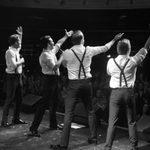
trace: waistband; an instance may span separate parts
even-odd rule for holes
[[[50,77],[59,77],[59,75],[49,74],[45,74],[41,75],[44,76],[47,77],[45,76]]]
[[[120,87],[122,88],[118,87],[120,88],[110,88],[113,90],[120,90],[123,89],[121,90],[126,89],[133,89],[133,87]]]
[[[5,74],[8,76],[21,76],[23,74],[11,73],[13,74],[10,73]]]
[[[91,81],[92,78],[85,78],[83,79],[69,79],[70,82],[78,82],[87,81]]]

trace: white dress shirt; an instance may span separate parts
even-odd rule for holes
[[[75,55],[72,51],[71,49],[73,49],[80,59],[80,61],[83,55],[85,50],[85,46],[81,45],[76,45],[72,47],[71,48],[66,50],[67,51],[64,51],[63,55],[63,59],[66,63],[67,67],[66,65],[68,72],[68,77],[70,80],[74,80],[78,79],[79,69],[80,64],[79,60],[75,57]],[[83,65],[85,70],[85,73],[87,78],[91,78],[92,77],[91,72],[91,67],[90,69],[92,58],[92,57],[96,55],[107,51],[110,47],[109,43],[107,46],[107,44],[104,46],[87,46],[86,49],[86,53],[83,61]],[[85,78],[84,73],[81,67],[80,79],[84,79]]]
[[[131,57],[127,55],[118,55],[115,59],[118,65],[122,68],[128,59],[130,59],[127,65],[124,70],[124,72],[126,79],[128,87],[129,88],[130,88],[134,87],[134,83],[135,83],[137,67],[144,59],[146,57],[147,51],[146,49],[142,48],[137,54],[132,57]],[[107,64],[107,72],[109,76],[110,74],[110,80],[109,84],[110,88],[123,88],[126,87],[125,82],[123,76],[122,78],[122,82],[121,80],[122,86],[120,87],[120,70],[115,63],[113,59],[114,58],[110,58]]]
[[[53,71],[53,68],[57,62],[56,54],[58,51],[58,50],[60,47],[57,43],[52,50],[47,50],[43,49],[43,51],[40,56],[39,58],[39,62],[42,69],[42,73],[46,75],[60,75],[59,69],[58,68],[56,72]]]
[[[10,48],[6,51],[5,55],[6,65],[7,66],[6,69],[6,73],[11,74],[15,74],[16,73],[21,74],[22,72],[22,65],[17,66],[16,62],[21,60],[20,59],[19,49],[14,48],[12,47],[8,47]]]

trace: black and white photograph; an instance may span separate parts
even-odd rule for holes
[[[150,63],[150,0],[1,0],[0,3],[0,62],[0,150],[150,150]]]

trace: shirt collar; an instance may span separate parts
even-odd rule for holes
[[[118,55],[117,57],[118,59],[127,58],[130,56],[126,55]]]
[[[84,47],[84,45],[82,44],[78,45],[75,45],[71,48],[75,48]]]

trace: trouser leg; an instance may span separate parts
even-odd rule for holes
[[[11,105],[13,100],[14,100],[16,88],[16,80],[15,76],[7,75],[6,82],[6,98],[3,108],[2,119],[2,123],[4,123],[8,121],[8,119],[9,109]]]
[[[44,115],[47,104],[48,104],[45,99],[41,99],[35,112],[34,117],[32,124],[30,128],[30,130],[37,130],[43,118],[43,114]]]
[[[14,112],[13,119],[16,120],[20,118],[20,112],[22,101],[22,86],[19,84],[16,89],[15,98],[14,108]]]
[[[112,94],[110,98],[109,109],[109,119],[107,133],[105,146],[105,150],[111,150],[112,146],[115,136],[116,125],[119,118],[118,117],[119,112],[120,108],[120,106],[118,103],[117,104],[115,99],[118,98],[114,95],[116,93]]]
[[[131,98],[129,100],[126,107],[127,117],[128,122],[129,136],[130,144],[132,148],[137,147],[138,141],[137,129],[136,122],[136,115],[135,100],[134,98],[131,94],[130,96]]]

